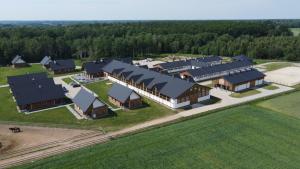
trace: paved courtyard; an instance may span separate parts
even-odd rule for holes
[[[288,67],[280,69],[274,71],[266,72],[266,81],[267,81],[271,82],[288,86],[292,86],[296,85],[300,83],[300,67]]]

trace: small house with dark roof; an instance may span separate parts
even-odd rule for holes
[[[16,56],[15,56],[11,63],[14,68],[26,67],[29,66],[22,58],[22,56],[18,55]]]
[[[84,63],[82,67],[84,71],[86,77],[90,79],[98,78],[100,77],[104,77],[103,67],[111,61],[109,60],[98,60],[100,61],[95,61]]]
[[[49,66],[50,70],[54,72],[54,74],[61,74],[66,73],[75,72],[75,68],[76,68],[74,60],[70,59],[66,59],[68,60],[55,60],[51,62],[50,62]]]
[[[264,84],[264,82],[265,74],[262,73],[255,69],[251,69],[251,70],[241,72],[227,75],[219,79],[213,80],[213,85],[219,87],[223,88],[230,91],[237,92],[238,92],[249,89],[250,88],[256,87]]]
[[[140,95],[138,94],[133,90],[119,84],[114,84],[108,93],[109,99],[110,102],[120,107],[125,107],[131,109],[137,108],[142,106],[142,99]]]
[[[63,104],[66,103],[65,94],[61,85],[56,85],[52,78],[48,78],[46,73],[38,73],[36,74],[31,74],[16,76],[12,76],[8,77],[8,82],[12,93],[15,99],[19,109],[22,111],[31,111],[40,109],[47,108]]]
[[[42,65],[46,68],[49,68],[49,66],[52,61],[50,56],[45,56],[40,63]]]
[[[73,101],[75,105],[74,107],[75,109],[78,113],[86,115],[94,119],[95,119],[107,116],[108,114],[108,107],[93,94],[84,89],[81,89],[74,98]]]

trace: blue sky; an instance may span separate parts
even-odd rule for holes
[[[0,20],[166,20],[172,20],[176,19],[180,20],[189,19],[191,20],[196,19],[275,19],[280,18],[284,19],[289,18],[300,18],[300,0],[0,0]]]

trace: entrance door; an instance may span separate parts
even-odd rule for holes
[[[191,95],[190,98],[190,104],[194,104],[198,102],[198,96],[196,95]]]

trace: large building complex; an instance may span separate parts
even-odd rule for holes
[[[136,92],[153,100],[174,109],[190,105],[210,98],[209,87],[202,86],[196,83],[191,82],[170,76],[146,69],[142,68],[129,64],[115,60],[114,60],[102,68],[106,76],[112,81],[128,87]]]

